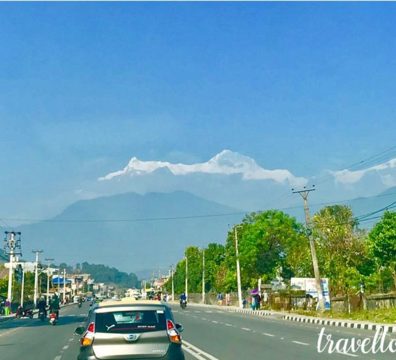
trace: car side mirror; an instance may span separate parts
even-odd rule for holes
[[[176,323],[178,324],[175,324],[176,328],[180,333],[184,331],[184,327],[180,324]]]
[[[74,332],[75,335],[82,335],[85,331],[85,327],[81,326],[80,326],[76,328]]]

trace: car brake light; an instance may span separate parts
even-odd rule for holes
[[[167,330],[168,336],[170,340],[172,343],[181,344],[182,341],[181,336],[177,330],[175,326],[171,320],[167,320]]]
[[[89,332],[94,333],[95,331],[95,324],[92,322],[91,322],[88,327],[87,330]]]
[[[94,338],[95,326],[94,322],[90,323],[87,329],[87,330],[81,339],[80,344],[81,342],[81,346],[88,346],[92,345]]]

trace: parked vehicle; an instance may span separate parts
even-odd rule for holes
[[[16,314],[16,318],[28,318],[32,319],[33,317],[33,313],[32,309],[23,309],[22,306],[19,306],[17,309]]]
[[[134,300],[129,298],[124,300],[103,302],[91,309],[85,326],[79,327],[75,330],[76,335],[80,335],[80,352],[77,360],[92,360],[106,358],[110,359],[143,358],[147,360],[153,359],[172,360],[184,360],[181,335],[183,328],[180,324],[176,324],[169,306],[159,301]]]

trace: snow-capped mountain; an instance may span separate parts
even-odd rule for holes
[[[149,174],[154,172],[159,169],[166,169],[176,176],[180,176],[197,173],[208,174],[228,175],[239,174],[245,180],[270,180],[279,183],[288,183],[293,186],[301,186],[306,184],[307,180],[302,177],[298,177],[292,174],[289,170],[281,169],[268,170],[259,166],[254,159],[230,150],[223,150],[206,162],[191,164],[174,163],[159,161],[142,161],[135,157],[131,158],[128,164],[121,170],[112,172],[98,179],[101,181],[110,180],[124,176],[136,176]]]
[[[308,184],[315,184],[318,191],[310,197],[312,202],[333,202],[338,200],[351,199],[364,196],[372,196],[380,193],[396,185],[396,159],[386,161],[380,164],[372,164],[366,167],[362,164],[348,169],[341,169],[336,171],[323,169],[320,175],[312,177],[297,176],[287,169],[267,169],[261,166],[251,157],[229,150],[223,150],[205,162],[199,162],[190,164],[151,160],[146,162],[134,156],[123,169],[109,173],[99,178],[95,186],[98,193],[112,194],[131,191],[141,193],[156,192],[186,191],[209,200],[248,211],[272,208],[280,208],[299,205],[301,200],[292,193],[291,188],[301,188]]]
[[[359,182],[365,177],[369,175],[375,175],[386,185],[390,187],[396,186],[396,158],[386,161],[386,162],[362,169],[353,171],[346,169],[338,171],[331,172],[335,179],[338,183],[349,184],[354,184]]]

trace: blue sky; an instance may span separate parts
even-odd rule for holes
[[[1,155],[0,197],[3,201],[2,217],[10,207],[12,214],[39,213],[46,214],[71,200],[72,192],[108,172],[122,168],[133,155],[141,159],[191,163],[207,160],[223,149],[230,149],[252,157],[263,167],[288,169],[297,176],[317,175],[326,169],[339,169],[395,144],[396,123],[396,29],[394,25],[396,3],[258,3],[0,3],[0,129]]]

